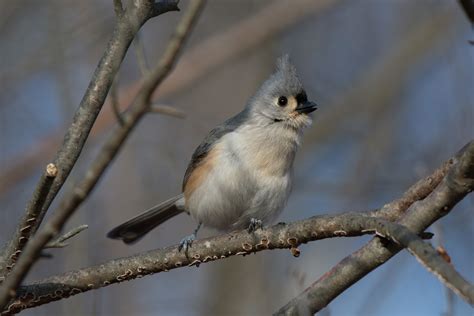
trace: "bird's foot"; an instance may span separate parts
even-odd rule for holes
[[[262,229],[263,228],[263,224],[262,220],[257,219],[255,218],[251,218],[250,221],[247,231],[249,232],[247,233],[252,233],[256,230],[258,229]]]
[[[187,253],[188,249],[191,247],[193,242],[196,238],[196,234],[192,234],[183,238],[180,242],[178,249],[179,252],[184,249],[184,252]]]
[[[188,248],[189,249],[192,245],[193,241],[196,239],[197,235],[198,232],[202,224],[200,222],[192,234],[183,238],[180,242],[179,247],[178,245],[178,250],[180,253],[183,248],[185,253],[187,255]]]

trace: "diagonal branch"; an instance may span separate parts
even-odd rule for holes
[[[375,238],[366,245],[341,261],[318,280],[278,311],[276,315],[298,315],[308,313],[315,313],[329,304],[333,299],[370,272],[387,261],[402,249],[392,244],[384,245],[380,238]],[[474,189],[474,140],[464,146],[453,160],[454,164],[444,179],[428,197],[411,205],[411,206],[398,222],[414,232],[421,232],[434,222],[448,213],[452,207]]]
[[[371,231],[363,231],[367,221],[377,216],[382,219],[391,221],[398,218],[404,214],[409,205],[426,197],[440,183],[452,166],[455,159],[450,159],[432,174],[416,183],[399,199],[387,204],[380,210],[361,213],[350,213],[333,216],[318,216],[302,221],[289,224],[279,224],[264,230],[257,230],[254,235],[250,235],[245,232],[239,232],[194,242],[188,257],[178,252],[176,247],[155,250],[125,258],[109,261],[100,265],[69,272],[48,278],[20,288],[17,297],[9,306],[8,312],[15,312],[61,299],[87,291],[143,276],[147,274],[157,273],[188,265],[197,265],[204,262],[225,258],[231,255],[244,255],[266,249],[281,248],[289,248],[294,256],[299,254],[298,245],[314,240],[333,237],[346,236],[360,236]]]
[[[142,0],[137,2],[136,6],[119,16],[116,23],[113,34],[95,71],[69,128],[64,136],[64,140],[54,160],[54,164],[58,170],[57,175],[51,183],[45,183],[42,176],[36,187],[35,192],[27,206],[23,217],[13,237],[4,248],[0,257],[0,276],[4,277],[9,272],[28,241],[39,227],[49,207],[69,175],[79,156],[95,121],[103,105],[109,89],[117,72],[134,37],[140,28],[149,18],[165,12],[177,10],[177,1],[164,1],[153,4],[148,2],[155,2]],[[43,194],[35,194],[40,191]],[[42,208],[37,207],[40,203]]]
[[[418,261],[438,278],[443,283],[469,304],[474,306],[474,286],[464,279],[445,258],[442,253],[440,253],[431,246],[431,244],[424,242],[420,237],[404,226],[399,224],[378,220],[380,219],[371,219],[366,222],[367,228],[372,227],[376,235],[390,240],[396,244],[406,248],[411,254],[415,256]]]

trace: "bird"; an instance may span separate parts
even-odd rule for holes
[[[296,152],[302,141],[303,129],[312,125],[311,113],[317,109],[317,103],[309,101],[297,72],[288,55],[284,55],[277,60],[276,69],[249,100],[242,111],[211,130],[194,152],[185,172],[182,188],[182,193],[150,208],[137,216],[114,228],[106,235],[110,238],[122,240],[125,244],[132,244],[140,239],[153,229],[171,218],[183,212],[192,216],[199,223],[193,233],[180,241],[179,250],[188,249],[196,238],[197,233],[202,225],[222,231],[230,231],[247,228],[250,233],[275,220],[285,206],[292,188],[293,166]]]

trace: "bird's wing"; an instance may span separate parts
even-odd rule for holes
[[[208,154],[212,148],[218,141],[221,137],[228,133],[235,131],[245,121],[248,116],[248,112],[245,108],[245,110],[232,117],[223,123],[224,124],[219,125],[209,132],[209,133],[201,143],[195,150],[190,161],[186,170],[183,182],[182,188],[183,192],[189,178],[192,173],[196,168],[204,159]]]

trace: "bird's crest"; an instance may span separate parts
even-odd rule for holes
[[[302,90],[303,88],[302,84],[297,74],[296,68],[291,62],[289,55],[287,54],[282,56],[277,60],[276,73],[274,74],[275,78],[278,82],[279,86],[284,88],[292,92]]]

